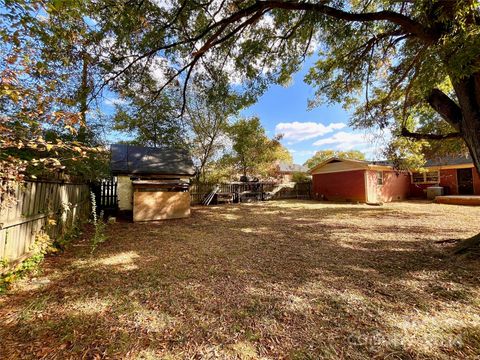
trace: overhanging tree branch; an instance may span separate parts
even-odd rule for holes
[[[433,42],[437,40],[436,36],[428,32],[426,28],[421,24],[402,14],[392,11],[385,10],[377,12],[361,13],[354,13],[348,12],[338,9],[319,3],[290,2],[278,1],[257,1],[257,3],[268,8],[273,9],[298,10],[312,11],[338,19],[355,22],[388,21],[400,26],[406,33],[411,33],[417,36],[427,42]]]
[[[425,41],[430,43],[436,41],[436,37],[429,33],[423,25],[402,14],[391,11],[385,10],[377,12],[363,13],[351,13],[322,4],[313,3],[274,1],[257,1],[252,5],[242,9],[221,20],[205,29],[202,33],[206,34],[209,31],[217,28],[216,32],[210,36],[201,50],[202,53],[223,41],[216,40],[228,25],[236,22],[255,13],[262,13],[262,15],[267,12],[274,9],[281,9],[295,11],[309,11],[318,13],[338,19],[355,22],[388,21],[399,26],[405,34],[412,34]],[[194,38],[198,39],[198,36]]]
[[[136,63],[147,57],[154,55],[161,51],[187,44],[192,44],[206,37],[204,45],[197,51],[193,53],[194,59],[190,64],[180,70],[168,83],[188,68],[193,66],[204,53],[210,49],[226,41],[241,30],[255,22],[266,13],[275,9],[280,9],[294,11],[299,11],[314,12],[342,20],[356,22],[388,21],[399,26],[398,35],[403,32],[406,35],[413,35],[426,42],[430,43],[437,40],[423,25],[412,19],[400,13],[388,10],[384,10],[376,12],[359,13],[355,13],[342,10],[320,3],[315,3],[280,1],[258,1],[244,8],[241,8],[229,15],[219,21],[212,21],[195,36],[168,44],[163,44],[145,53],[140,55],[136,58],[124,68],[115,73],[112,77],[106,80],[97,93],[101,91],[103,87],[123,74]],[[229,25],[234,24],[244,19],[246,16],[248,19],[242,23],[234,30],[225,35],[224,32],[228,30]],[[178,18],[179,14],[184,10],[184,2],[178,12],[175,14],[174,19]]]
[[[402,136],[418,140],[443,140],[448,139],[461,138],[462,134],[458,132],[449,133],[445,134],[434,134],[416,133],[412,132],[405,128],[401,128],[401,134]]]
[[[441,115],[443,119],[449,123],[453,128],[459,132],[461,131],[462,111],[460,107],[448,96],[439,89],[434,88],[431,92],[427,99],[427,100],[430,105],[437,113]]]

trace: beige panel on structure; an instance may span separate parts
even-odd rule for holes
[[[190,192],[176,192],[154,191],[134,191],[134,200],[133,221],[139,221],[160,220],[189,217],[190,213]]]
[[[366,202],[369,203],[376,203],[382,200],[380,195],[377,183],[377,173],[374,171],[365,171],[365,182]]]
[[[118,202],[119,210],[132,210],[133,190],[132,181],[129,176],[117,176],[117,184]]]
[[[362,163],[358,162],[340,161],[333,162],[328,163],[313,170],[311,174],[318,174],[327,173],[340,172],[367,169],[367,164]]]

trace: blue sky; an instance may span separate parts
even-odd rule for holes
[[[301,71],[296,74],[290,87],[271,86],[265,94],[259,99],[257,103],[242,112],[245,116],[259,116],[270,137],[280,133],[285,134],[282,142],[286,148],[290,150],[296,163],[302,164],[318,150],[332,149],[337,150],[350,150],[355,149],[365,152],[368,158],[372,159],[381,157],[380,153],[382,140],[371,133],[367,134],[362,131],[354,130],[348,126],[350,114],[342,108],[341,104],[320,106],[311,110],[307,110],[307,100],[314,97],[314,89],[303,82],[303,78],[314,62],[314,56],[307,59]],[[107,99],[102,105],[102,110],[108,114],[112,114],[114,101],[118,101],[115,95],[107,91],[106,95]],[[131,135],[114,131],[109,131],[106,139],[110,142],[129,139]]]
[[[340,104],[330,105],[324,105],[308,110],[307,101],[314,97],[314,89],[303,81],[305,75],[314,62],[314,58],[310,57],[305,63],[302,69],[294,75],[293,81],[289,87],[275,86],[270,87],[263,96],[259,98],[256,104],[242,111],[242,116],[258,116],[270,137],[279,134],[283,134],[282,144],[291,152],[295,163],[302,164],[317,151],[329,149],[338,150],[351,150],[355,149],[364,152],[369,159],[382,158],[380,153],[382,140],[371,132],[355,130],[348,126],[350,115]],[[114,94],[106,93],[107,100],[103,104],[103,112],[112,113],[113,105],[117,100]],[[110,142],[132,138],[128,134],[110,131],[107,137]]]
[[[314,98],[314,88],[304,83],[303,79],[308,70],[314,62],[314,58],[309,58],[305,63],[301,71],[295,74],[293,82],[289,87],[273,86],[259,99],[257,103],[242,112],[246,116],[259,116],[270,137],[279,133],[284,133],[283,145],[289,149],[293,156],[294,162],[302,164],[318,150],[330,149],[339,150],[349,150],[356,149],[365,152],[368,158],[376,158],[380,149],[380,145],[376,145],[372,139],[372,135],[359,130],[355,131],[348,126],[350,115],[340,104],[332,105],[323,105],[308,111],[307,100]]]

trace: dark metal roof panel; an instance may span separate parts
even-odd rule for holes
[[[394,165],[395,164],[391,161],[387,160],[375,160],[373,161],[368,161],[368,164],[373,165],[385,166],[389,166],[393,167]]]
[[[113,174],[148,174],[171,175],[178,175],[193,176],[195,171],[192,160],[187,151],[174,149],[134,146],[123,144],[113,144],[111,147],[111,170]]]

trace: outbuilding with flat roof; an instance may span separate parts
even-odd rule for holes
[[[133,221],[157,220],[190,216],[190,204],[189,185],[190,179],[196,174],[191,157],[187,151],[175,149],[134,146],[123,144],[113,144],[111,148],[111,174],[117,177],[118,206],[120,211],[133,211]]]

